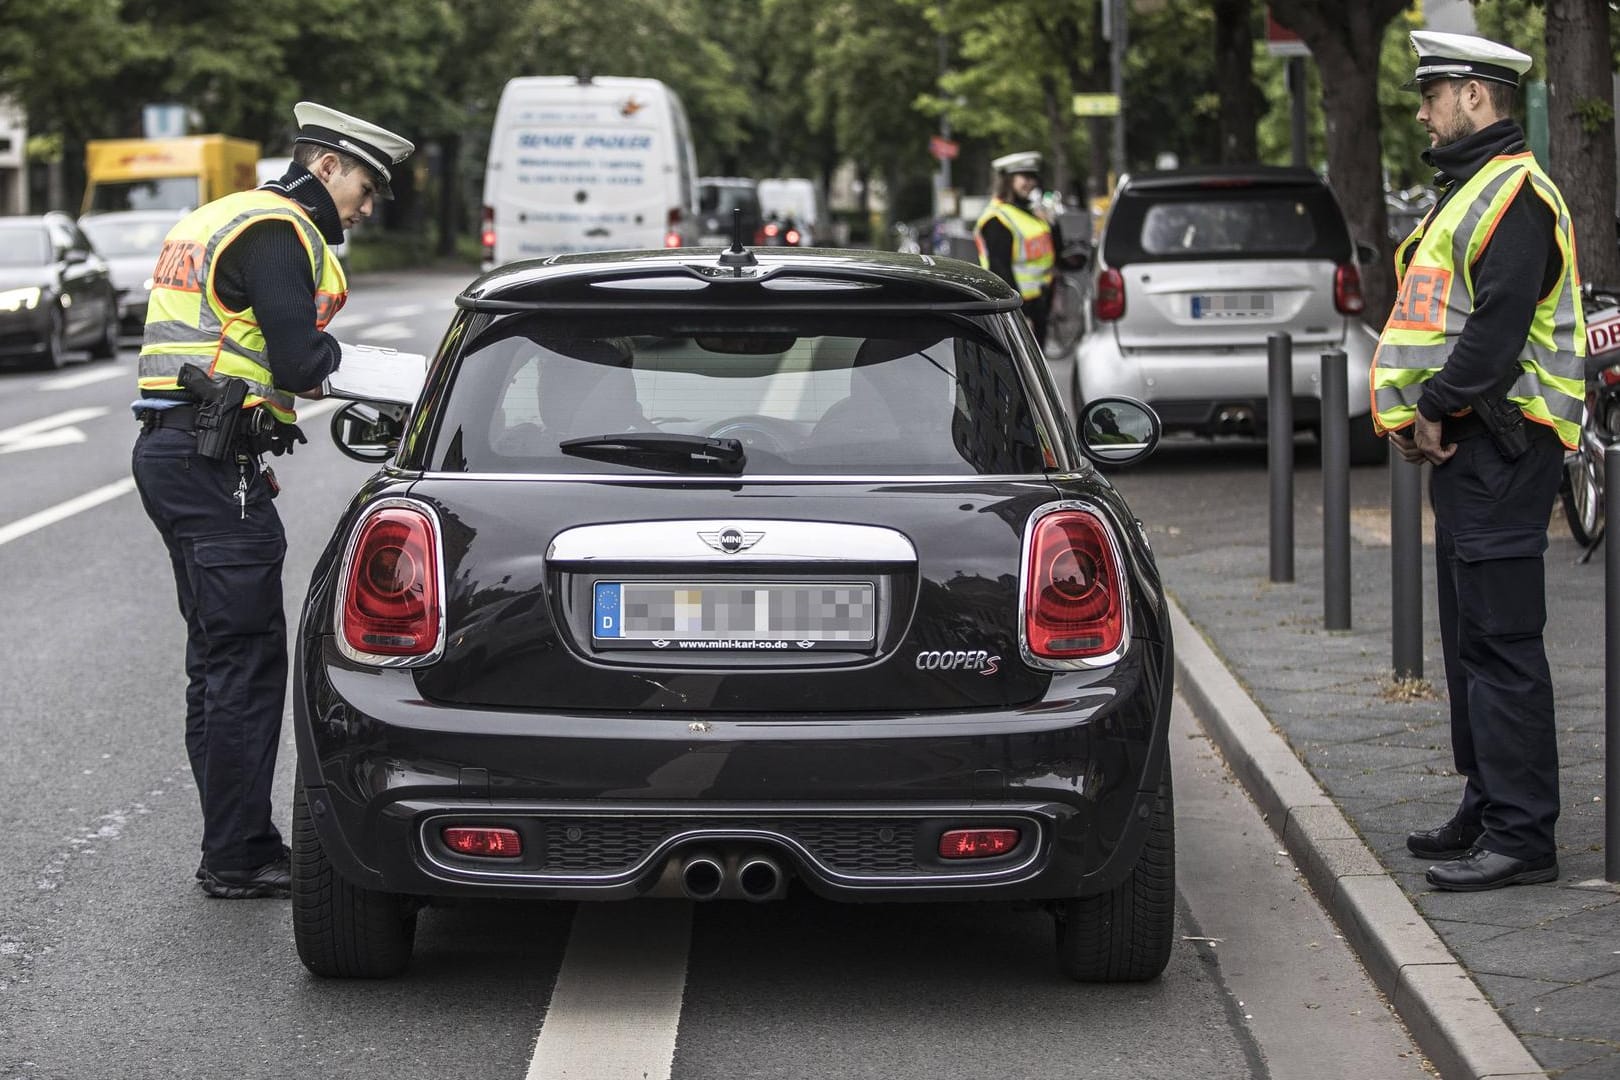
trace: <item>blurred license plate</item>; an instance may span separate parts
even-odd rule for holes
[[[1273,312],[1273,301],[1270,293],[1232,292],[1233,293],[1196,294],[1191,297],[1191,314],[1194,319],[1217,318],[1244,318],[1270,316]]]
[[[677,650],[794,651],[832,648],[847,649],[870,648],[875,642],[874,586],[868,582],[812,583],[694,583],[644,581],[594,583],[593,643],[599,648],[649,648]]]

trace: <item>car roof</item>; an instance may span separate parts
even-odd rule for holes
[[[1251,186],[1302,186],[1325,187],[1325,182],[1314,170],[1301,166],[1238,165],[1193,167],[1169,171],[1150,171],[1125,175],[1120,182],[1121,192],[1147,190],[1165,190]]]
[[[719,176],[700,176],[697,182],[702,185],[757,188],[757,182],[754,178]]]
[[[503,312],[530,310],[793,311],[945,311],[975,314],[1017,310],[1022,300],[1002,279],[978,266],[954,259],[876,251],[767,248],[736,257],[745,266],[726,262],[715,249],[658,250],[581,253],[508,264],[476,279],[456,298],[459,307],[476,311]]]

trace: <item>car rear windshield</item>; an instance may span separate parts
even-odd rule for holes
[[[759,201],[755,188],[734,185],[703,185],[700,189],[700,212],[713,215],[729,215],[734,209],[742,208],[745,218],[759,216]]]
[[[428,453],[429,469],[448,472],[630,474],[702,472],[701,462],[683,461],[681,453],[613,455],[611,448],[563,449],[566,441],[608,436],[679,451],[679,440],[659,440],[664,435],[736,440],[747,460],[733,470],[741,475],[1026,474],[1042,472],[1045,457],[1016,366],[988,325],[975,317],[823,316],[685,318],[660,315],[564,320],[552,315],[521,313],[497,318],[462,348]]]
[[[21,223],[0,223],[0,265],[15,266],[43,266],[51,262],[52,252],[49,235],[44,227],[36,222]]]
[[[1149,189],[1124,193],[1106,229],[1103,258],[1112,266],[1149,261],[1303,258],[1342,261],[1349,258],[1351,249],[1348,231],[1337,204],[1324,187],[1257,185],[1245,187],[1225,186],[1184,189]]]

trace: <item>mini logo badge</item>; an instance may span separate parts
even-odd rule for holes
[[[698,533],[699,538],[710,547],[728,554],[733,554],[753,547],[764,536],[763,532],[747,532],[734,527],[728,527],[718,531]]]

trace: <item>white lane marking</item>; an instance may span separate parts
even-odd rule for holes
[[[425,306],[419,303],[390,308],[377,314],[377,318],[392,319],[409,318],[421,314]]]
[[[415,331],[403,323],[399,322],[384,322],[362,332],[368,344],[374,341],[390,341],[407,339],[415,336]]]
[[[5,453],[85,441],[84,434],[72,426],[105,415],[110,411],[108,407],[94,406],[77,408],[0,430],[0,453]],[[65,429],[69,434],[54,429]]]
[[[683,901],[639,900],[630,902],[583,902],[577,906],[570,939],[525,1079],[532,1080],[670,1080],[684,988],[692,922],[692,904]]]
[[[133,491],[135,487],[134,479],[129,477],[101,487],[19,520],[0,527],[0,546],[45,527]]]
[[[109,367],[98,367],[90,370],[53,378],[41,383],[37,388],[46,391],[56,391],[69,390],[116,378],[128,377],[130,373],[126,368],[111,366]]]
[[[0,455],[38,449],[87,442],[87,437],[81,429],[71,426],[43,431],[25,438],[10,440],[0,440]]]

